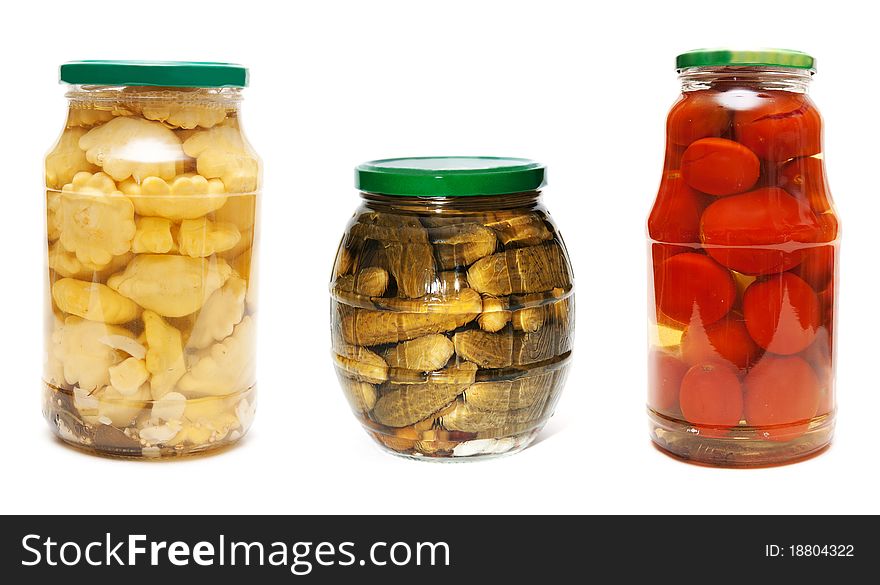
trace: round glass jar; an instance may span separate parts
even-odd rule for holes
[[[71,445],[103,455],[157,458],[198,453],[233,444],[248,430],[255,411],[255,260],[260,161],[240,130],[241,89],[247,85],[247,70],[241,66],[221,63],[82,61],[61,66],[61,81],[68,85],[69,110],[63,132],[46,159],[47,267],[43,412],[56,435]]]
[[[825,177],[820,114],[806,92],[815,67],[813,57],[793,51],[700,51],[681,54],[677,62],[683,93],[668,116],[666,158],[661,185],[648,221],[650,272],[649,418],[652,441],[669,453],[691,461],[722,466],[747,466],[786,463],[817,453],[830,443],[834,426],[834,332],[839,226]]]
[[[331,287],[332,344],[337,374],[352,408],[369,434],[387,451],[412,458],[483,458],[516,452],[527,447],[551,416],[562,389],[571,358],[574,312],[572,271],[563,241],[540,200],[546,172],[542,165],[522,159],[472,157],[386,159],[359,166],[355,174],[362,201],[343,236],[333,268]]]

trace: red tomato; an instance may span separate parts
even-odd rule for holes
[[[815,248],[811,248],[803,251],[801,264],[796,268],[791,271],[800,277],[813,287],[815,291],[820,292],[827,288],[834,275],[835,265],[835,251],[833,246],[823,246]]]
[[[816,339],[800,356],[818,370],[821,366],[830,365],[831,359],[831,338],[828,331],[821,327],[817,332]]]
[[[815,341],[802,355],[803,359],[808,362],[813,369],[819,381],[820,399],[817,416],[833,412],[835,408],[834,375],[831,353],[831,335],[827,329],[821,328],[818,333]]]
[[[676,255],[686,253],[695,253],[694,249],[687,246],[655,243],[651,245],[653,264],[653,281],[655,288],[659,286],[661,279],[660,275],[662,271],[664,262],[668,259]],[[680,328],[681,324],[665,315],[657,309],[656,314],[656,322],[672,327]]]
[[[656,244],[652,244],[652,254],[654,274],[656,278],[662,266],[663,262],[675,255],[694,251],[693,249],[685,246],[679,246],[654,243]]]
[[[715,98],[714,94],[702,91],[684,93],[682,97],[672,108],[667,119],[667,134],[669,141],[677,145],[686,146],[701,138],[722,136],[730,127],[730,116],[726,108]]]
[[[839,220],[832,210],[817,216],[821,227],[821,233],[819,241],[824,242],[830,242],[835,240],[839,234]]]
[[[653,264],[652,263],[653,275],[653,282],[656,288],[660,280],[660,275],[665,261],[670,258],[676,255],[686,253],[695,253],[694,249],[686,246],[654,243],[651,247]],[[677,322],[669,319],[658,311],[657,316],[657,321],[675,326]]]
[[[821,228],[818,220],[810,208],[780,188],[763,188],[751,192],[719,199],[708,206],[704,212],[701,220],[702,240],[708,253],[720,263],[741,273],[752,275],[768,274],[785,271],[798,265],[801,260],[801,251],[777,249],[776,245],[792,242],[813,243],[821,240]]]
[[[650,236],[654,241],[672,243],[700,243],[700,219],[703,211],[708,203],[707,197],[688,186],[683,180],[680,173],[674,171],[666,174],[662,182],[648,221],[648,230]]]
[[[750,148],[759,158],[770,161],[784,161],[792,158],[815,155],[821,152],[821,121],[818,111],[806,95],[779,91],[772,91],[754,95],[761,102],[754,108],[737,111],[734,116],[734,129],[737,141]]]
[[[790,272],[762,281],[757,281],[748,287],[743,298],[743,308],[746,326],[751,336],[760,346],[773,353],[785,355],[795,354],[807,348],[814,341],[821,318],[821,308],[817,293],[803,280]]]
[[[780,166],[778,178],[779,185],[794,196],[809,203],[814,212],[818,214],[831,210],[832,204],[824,172],[824,163],[822,159],[811,157],[801,157],[789,161]]]
[[[688,366],[671,354],[659,351],[653,351],[649,357],[649,392],[648,403],[649,407],[658,412],[675,416],[679,413],[679,392],[682,380],[688,370]]]
[[[789,161],[781,166],[778,179],[779,185],[784,188],[795,197],[806,202],[817,215],[822,231],[821,241],[830,242],[837,238],[839,231],[839,222],[834,212],[832,200],[824,174],[824,160],[813,157],[803,157]]]
[[[705,255],[693,253],[683,253],[671,257],[662,264],[655,277],[655,293],[659,310],[669,318],[682,323],[690,323],[694,318],[706,325],[719,320],[729,311],[736,297],[736,288],[733,278],[729,272],[713,260]]]
[[[759,427],[759,431],[763,438],[784,441],[794,439],[805,432],[811,419],[816,416],[820,402],[820,383],[810,365],[799,357],[781,357],[766,355],[751,370],[744,381],[745,393],[745,403],[744,407],[745,419],[750,426]]]
[[[689,369],[682,382],[679,399],[682,414],[687,421],[695,426],[722,427],[730,427],[738,425],[742,417],[743,409],[743,396],[740,382],[735,370],[729,366],[717,362],[697,365]],[[726,429],[713,429],[717,432],[712,433],[711,427],[707,436],[723,434]]]
[[[706,362],[721,361],[743,370],[747,369],[760,355],[762,350],[751,338],[740,315],[729,313],[725,318],[706,327],[699,323],[694,323],[688,326],[681,339],[681,348],[682,360],[691,366]]]
[[[681,172],[686,183],[695,189],[712,195],[723,196],[746,191],[753,187],[760,175],[760,161],[754,153],[739,143],[721,138],[705,138],[692,143],[683,154],[681,164]]]

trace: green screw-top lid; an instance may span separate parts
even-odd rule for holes
[[[698,49],[678,55],[676,59],[676,68],[680,70],[692,67],[734,66],[770,66],[803,69],[815,71],[815,58],[803,52],[783,49],[767,49],[747,51],[724,49]]]
[[[546,170],[544,165],[528,159],[496,157],[451,157],[420,157],[388,159],[373,161],[359,165],[356,169],[355,186],[362,191],[385,195],[423,197],[453,197],[499,195],[533,191],[545,186]]]
[[[60,82],[80,85],[143,86],[190,87],[248,87],[248,69],[238,64],[214,62],[156,61],[109,60],[86,60],[64,63],[60,68]]]

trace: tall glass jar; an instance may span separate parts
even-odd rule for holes
[[[247,85],[247,69],[237,65],[216,63],[84,61],[61,66],[61,81],[68,85],[68,115],[60,137],[46,158],[47,266],[43,411],[53,430],[63,441],[91,452],[114,456],[159,458],[208,451],[235,443],[249,429],[255,410],[255,258],[260,162],[240,129],[241,89]]]
[[[676,456],[701,463],[728,466],[766,465],[792,461],[816,453],[829,444],[834,428],[834,329],[839,227],[825,177],[820,114],[806,92],[815,67],[813,57],[793,51],[700,51],[680,55],[677,62],[683,93],[668,115],[665,167],[659,191],[648,221],[650,244],[650,296],[649,411],[651,437],[658,446]]]
[[[362,201],[341,241],[333,269],[331,314],[333,351],[337,374],[356,417],[379,445],[396,454],[416,458],[481,458],[516,452],[528,446],[553,413],[570,363],[574,317],[572,271],[563,241],[540,200],[545,174],[543,165],[521,159],[442,157],[381,160],[359,166],[356,175]]]

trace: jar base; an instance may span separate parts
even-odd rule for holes
[[[512,455],[524,450],[534,442],[542,428],[538,427],[521,433],[500,438],[475,438],[457,441],[443,440],[412,440],[385,434],[368,429],[368,433],[384,451],[403,458],[412,460],[451,463],[492,459]]]
[[[756,467],[780,465],[798,462],[820,453],[829,446],[833,435],[835,420],[834,413],[816,417],[809,422],[806,429],[790,440],[766,440],[759,429],[744,426],[725,431],[722,436],[707,436],[692,424],[668,417],[648,409],[650,436],[655,445],[664,452],[686,462],[717,467]]]
[[[190,399],[186,401],[186,409],[183,421],[166,421],[151,420],[151,402],[135,403],[120,401],[104,401],[78,397],[71,391],[43,382],[43,413],[55,436],[64,444],[89,454],[112,458],[146,460],[166,460],[171,458],[192,457],[219,453],[237,444],[247,432],[254,414],[255,386],[231,395]],[[106,414],[115,415],[123,408],[134,411],[129,424],[117,424]],[[161,428],[154,435],[167,432],[170,438],[147,436],[146,427]]]

